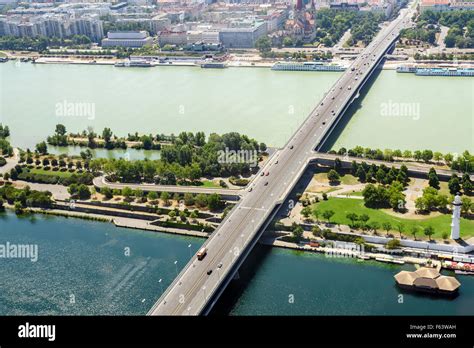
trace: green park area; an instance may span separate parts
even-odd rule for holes
[[[382,209],[375,209],[364,207],[364,200],[345,198],[331,198],[328,200],[315,203],[312,207],[312,211],[317,210],[319,220],[324,220],[322,216],[324,211],[332,210],[335,214],[331,217],[330,222],[345,225],[350,225],[351,221],[345,216],[350,213],[354,213],[358,215],[366,214],[370,219],[367,223],[376,222],[381,226],[385,223],[390,223],[392,227],[392,233],[398,236],[398,230],[397,226],[403,225],[403,234],[413,239],[413,236],[411,232],[414,226],[418,226],[418,231],[416,235],[416,239],[424,239],[428,238],[422,233],[424,228],[430,226],[434,228],[434,233],[431,238],[436,239],[442,239],[444,233],[450,233],[451,215],[447,214],[432,216],[427,215],[421,219],[418,215],[416,219],[402,218],[390,215]],[[461,218],[461,237],[465,239],[474,236],[474,221],[465,218]],[[380,227],[378,231],[382,235],[386,232]]]
[[[39,175],[57,176],[56,177],[66,178],[71,177],[74,173],[75,172],[63,171],[58,170],[56,171],[33,168],[28,171],[32,174]]]
[[[202,181],[202,187],[209,188],[221,188],[220,186],[213,181],[211,180],[206,180]]]

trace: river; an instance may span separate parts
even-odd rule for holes
[[[24,147],[32,147],[54,131],[55,124],[64,123],[70,131],[77,132],[89,127],[100,133],[105,126],[122,136],[130,132],[176,134],[182,131],[201,131],[223,133],[237,130],[271,146],[282,146],[338,77],[340,73],[287,72],[258,68],[203,69],[196,67],[160,67],[148,69],[130,68],[116,68],[112,66],[50,65],[8,62],[0,65],[1,88],[0,95],[0,121],[11,126],[13,145]],[[351,147],[358,145],[385,148],[418,149],[430,148],[444,152],[474,151],[474,79],[466,77],[419,77],[412,74],[398,74],[394,71],[384,70],[379,75],[340,135],[334,138],[334,148]],[[67,111],[70,105],[75,107],[72,113]]]
[[[144,315],[159,296],[202,243],[201,239],[119,228],[109,223],[87,221],[71,218],[36,215],[17,218],[15,214],[9,212],[0,214],[0,244],[36,244],[38,248],[38,260],[32,263],[29,259],[0,259],[0,315],[136,315]],[[474,314],[474,278],[466,276],[457,276],[462,285],[459,297],[453,300],[403,293],[403,303],[399,303],[401,291],[395,287],[393,276],[400,270],[400,266],[368,262],[361,263],[351,259],[328,258],[321,255],[258,246],[265,249],[253,257],[253,263],[246,267],[252,269],[253,274],[229,311],[231,315],[325,315],[338,314],[342,315],[451,314]],[[413,266],[402,266],[409,270]]]

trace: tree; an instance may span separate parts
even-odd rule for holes
[[[129,187],[127,186],[122,189],[122,195],[127,199],[129,199],[133,194],[133,190]]]
[[[367,177],[366,171],[364,170],[363,166],[359,166],[356,173],[356,176],[359,178],[360,182],[365,182]]]
[[[320,214],[319,210],[315,207],[313,210],[313,214],[315,217],[317,222],[319,222],[319,218]]]
[[[261,36],[255,43],[255,48],[256,48],[263,54],[267,53],[271,51],[271,41],[269,37],[267,36]]]
[[[433,152],[430,150],[424,150],[421,155],[421,157],[427,164],[433,157]]]
[[[459,179],[457,175],[453,173],[449,181],[448,182],[448,187],[451,194],[455,194],[459,192],[461,189],[461,187]]]
[[[411,151],[409,150],[405,150],[403,153],[403,158],[408,159],[413,158],[413,155]]]
[[[112,137],[113,133],[110,128],[104,128],[103,133],[102,131],[102,136],[105,142],[105,146],[106,148],[110,148],[111,146],[109,145],[111,145],[110,141]]]
[[[375,177],[377,181],[378,182],[382,184],[385,182],[386,175],[385,171],[381,168],[379,168],[376,173]]]
[[[434,152],[433,154],[433,158],[438,164],[443,158],[443,154],[440,152]]]
[[[433,187],[434,188],[439,189],[439,179],[437,174],[434,168],[431,168],[428,175],[429,182],[429,186]]]
[[[405,230],[405,226],[402,224],[398,224],[397,227],[398,233],[399,231],[400,238],[402,238],[402,234]]]
[[[150,136],[145,135],[141,137],[141,141],[144,149],[147,150],[151,149],[153,146],[153,140],[151,136]]]
[[[465,173],[462,178],[462,186],[463,190],[466,195],[471,195],[472,192],[474,188],[474,186],[472,182],[468,173]]]
[[[328,172],[327,177],[328,179],[331,184],[335,184],[339,183],[340,179],[340,175],[333,169],[332,169]]]
[[[210,210],[215,210],[219,208],[221,204],[221,200],[219,195],[214,193],[215,194],[210,194],[207,198],[207,204]]]
[[[261,142],[259,145],[259,148],[260,152],[265,152],[267,149],[267,145],[265,143]]]
[[[449,164],[453,161],[454,157],[451,153],[448,153],[444,155],[444,158],[447,164]]]
[[[23,214],[24,210],[24,208],[21,202],[19,201],[15,201],[14,204],[14,209],[16,214],[19,215]]]
[[[113,197],[113,193],[111,189],[107,187],[105,187],[100,189],[100,193],[103,194],[106,199],[112,199]]]
[[[313,236],[317,237],[321,236],[321,230],[319,226],[315,225],[312,228],[312,232]]]
[[[150,201],[156,201],[158,199],[158,195],[156,191],[152,191],[148,192],[147,196]]]
[[[292,46],[293,46],[293,41],[291,37],[289,37],[287,36],[283,38],[283,46],[287,47]]]
[[[397,249],[401,247],[401,243],[400,240],[396,239],[392,239],[386,244],[386,248],[390,250],[393,249]]]
[[[202,208],[206,207],[208,203],[207,200],[207,196],[205,194],[199,193],[201,194],[196,195],[195,199],[195,203],[197,207]]]
[[[359,217],[359,219],[365,226],[370,218],[367,214],[362,214]]]
[[[383,222],[382,224],[382,228],[385,230],[387,235],[389,234],[387,233],[391,230],[392,226],[390,222]]]
[[[311,210],[310,206],[308,206],[304,207],[301,211],[302,216],[303,215],[305,219],[308,219],[311,214]]]
[[[332,210],[324,210],[322,214],[323,218],[325,218],[328,222],[329,224],[331,217],[336,213]]]
[[[424,228],[424,234],[429,237],[429,240],[431,240],[431,236],[435,233],[434,229],[431,225]]]
[[[347,215],[346,213],[346,218],[350,220],[351,222],[351,226],[354,226],[355,221],[357,221],[359,217],[358,216],[356,213],[348,213]]]
[[[65,126],[61,124],[57,124],[55,128],[55,133],[60,136],[64,136],[66,133],[66,128]]]
[[[36,151],[42,155],[44,155],[48,154],[47,144],[44,140],[36,145]]]
[[[15,169],[17,168],[12,168],[10,171],[9,177],[13,180],[17,180],[19,172],[18,174],[18,171]],[[8,174],[7,172],[6,174]],[[6,180],[8,180],[7,178]]]
[[[474,203],[471,202],[470,198],[463,196],[461,199],[461,211],[462,213],[467,215],[469,212],[469,211],[473,209],[474,205]]]
[[[302,239],[304,231],[302,227],[298,225],[294,227],[292,233],[293,231],[293,236],[295,240],[296,244],[297,243]]]
[[[194,195],[190,193],[185,193],[184,196],[183,201],[184,199],[184,203],[186,206],[190,206],[194,205],[195,201],[194,200]]]
[[[90,198],[91,197],[91,193],[89,189],[86,185],[82,184],[81,183],[78,187],[77,194],[78,198],[82,200],[86,200]]]
[[[5,209],[4,204],[4,200],[0,198],[0,211],[4,211]]]
[[[375,234],[376,232],[377,234],[377,230],[381,227],[380,226],[379,222],[375,221],[371,221],[369,224],[369,228],[373,230]]]
[[[160,199],[164,202],[162,203],[166,206],[169,206],[170,204],[170,194],[168,192],[165,191],[161,192],[160,197]]]

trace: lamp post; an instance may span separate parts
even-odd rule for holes
[[[162,279],[160,278],[158,282],[159,282],[161,288],[161,292],[163,295],[163,290]]]
[[[188,247],[190,258],[190,260],[192,256],[191,253],[191,246],[193,245],[189,244]]]
[[[174,261],[176,272],[176,278],[178,275],[178,270],[177,265],[178,261],[176,261],[178,260]]]

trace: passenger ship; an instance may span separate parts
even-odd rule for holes
[[[345,71],[346,68],[337,64],[325,64],[321,62],[277,62],[272,66],[271,70],[295,71],[333,71],[338,72]]]
[[[474,68],[467,68],[445,67],[428,67],[404,66],[400,66],[395,70],[399,73],[413,73],[418,76],[474,76]]]

